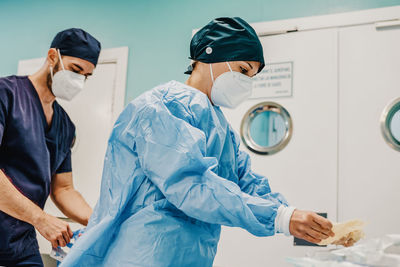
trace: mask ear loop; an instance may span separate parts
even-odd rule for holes
[[[212,68],[212,64],[211,63],[209,64],[210,68],[210,72],[212,80],[213,83],[214,81],[214,80]],[[231,72],[233,72],[229,63],[227,61],[226,64],[227,64],[230,71]]]
[[[230,71],[233,72],[229,63],[227,61],[226,64],[227,64]]]
[[[50,72],[52,80],[53,80],[53,68],[54,67],[50,66]]]
[[[214,84],[214,80],[212,68],[212,64],[210,62],[209,67],[210,65],[210,72],[212,81]]]
[[[58,54],[60,62],[61,62],[61,65],[64,71],[65,71],[65,70],[61,56],[60,50],[58,48],[57,50]]]

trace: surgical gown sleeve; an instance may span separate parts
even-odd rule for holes
[[[270,188],[269,183],[267,178],[263,176],[253,172],[251,169],[251,163],[250,156],[246,152],[238,150],[237,161],[238,159],[238,167],[239,185],[242,191],[247,193],[253,196],[257,196],[266,199],[273,198],[277,198],[283,205],[287,206],[288,204],[284,197],[279,193],[272,193]]]
[[[279,198],[272,198],[266,199],[252,196],[241,191],[237,184],[219,176],[213,171],[219,166],[216,158],[206,156],[207,148],[207,137],[203,131],[193,126],[186,120],[174,116],[161,105],[149,105],[141,110],[140,115],[136,114],[136,120],[131,124],[135,135],[135,150],[138,155],[139,161],[145,173],[149,178],[159,189],[170,203],[190,217],[209,223],[243,228],[257,236],[275,235],[274,222],[279,207],[282,203]]]
[[[233,133],[235,142],[237,143],[237,155],[238,169],[239,185],[242,191],[247,193],[253,196],[257,196],[267,200],[271,200],[275,199],[283,204],[278,210],[278,214],[275,221],[275,231],[278,233],[283,233],[288,236],[291,233],[289,228],[291,217],[295,208],[296,207],[289,206],[285,198],[279,193],[272,193],[270,188],[269,183],[267,178],[261,175],[254,173],[251,169],[251,163],[250,156],[245,152],[239,150],[239,137]]]

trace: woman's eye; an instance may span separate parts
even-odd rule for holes
[[[248,70],[242,67],[240,67],[241,73],[243,74],[247,74]]]

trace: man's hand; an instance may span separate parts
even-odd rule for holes
[[[73,233],[67,223],[55,217],[43,212],[36,221],[33,226],[39,231],[42,236],[51,242],[53,248],[57,248],[57,246],[63,247],[67,245],[72,237]]]
[[[15,187],[0,169],[0,210],[15,218],[26,222],[32,225],[48,240],[52,242],[52,246],[56,248],[58,246],[64,246],[70,241],[70,237],[72,237],[72,232],[69,227],[68,224],[54,217],[47,214],[38,206],[20,192]]]
[[[295,210],[292,215],[290,222],[289,229],[290,233],[294,236],[316,244],[329,237],[330,236],[334,236],[332,229],[333,226],[331,222],[324,217],[320,216],[313,212],[299,210]]]

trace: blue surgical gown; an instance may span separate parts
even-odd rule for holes
[[[100,197],[86,231],[76,243],[61,266],[184,266],[199,267],[212,266],[216,252],[222,226],[240,227],[257,236],[270,236],[275,234],[275,219],[279,205],[288,205],[281,194],[271,192],[267,178],[251,172],[249,155],[239,150],[239,137],[234,132],[219,107],[213,106],[206,95],[196,89],[175,81],[171,81],[143,94],[128,105],[119,117],[109,139],[104,165]]]

